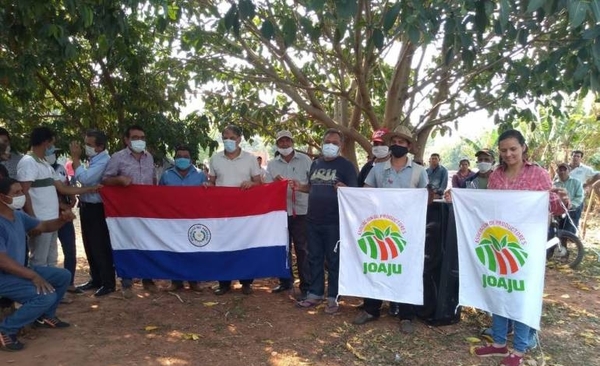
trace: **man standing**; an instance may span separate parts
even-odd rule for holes
[[[8,171],[8,176],[16,180],[17,170],[17,166],[19,162],[23,155],[11,148],[11,140],[9,132],[4,128],[0,128],[0,147],[3,149],[0,152],[0,156],[1,164],[5,166]]]
[[[136,124],[127,128],[124,137],[124,141],[127,147],[113,154],[108,163],[104,173],[102,183],[111,186],[129,186],[130,184],[143,185],[152,185],[156,184],[156,177],[153,156],[146,151],[146,137],[144,129]],[[124,298],[130,298],[133,296],[132,287],[133,283],[132,279],[126,278],[122,278],[122,289]],[[152,279],[143,279],[142,282],[144,289],[150,292],[156,292],[157,288]]]
[[[192,163],[191,155],[191,151],[189,147],[182,145],[178,145],[175,149],[174,166],[166,170],[162,175],[159,182],[159,185],[170,186],[202,186],[207,180],[207,178],[203,172],[195,167]],[[172,280],[168,291],[176,291],[184,288],[183,280]],[[200,291],[201,289],[197,281],[189,281],[190,290]]]
[[[586,165],[581,162],[584,155],[582,151],[578,150],[574,150],[571,154],[571,161],[569,165],[570,171],[570,177],[575,179],[581,182],[585,186],[588,180],[592,178],[596,178],[600,177],[600,173],[596,172],[590,167]]]
[[[224,146],[224,151],[216,153],[211,157],[209,165],[210,166],[209,181],[208,185],[227,187],[239,187],[242,189],[248,189],[254,186],[261,184],[261,172],[256,159],[254,155],[244,151],[240,147],[242,133],[240,127],[233,125],[229,125],[222,131],[222,138]],[[231,290],[231,280],[226,281],[219,281],[219,287],[213,292],[217,295],[222,295]],[[253,279],[244,279],[239,281],[242,285],[242,293],[248,295],[252,293],[252,287]]]
[[[24,345],[17,338],[18,331],[25,326],[33,323],[37,326],[48,328],[64,328],[70,325],[56,317],[56,310],[68,287],[71,276],[68,270],[44,266],[34,266],[30,269],[24,266],[26,255],[26,233],[32,230],[43,232],[55,232],[64,224],[73,220],[74,216],[71,211],[63,211],[59,218],[46,221],[39,221],[20,210],[25,204],[27,199],[21,186],[17,181],[11,178],[2,178],[0,182],[0,296],[17,302],[22,305],[12,314],[4,318],[0,323],[0,350],[17,351],[23,349]]]
[[[477,164],[478,172],[471,177],[466,179],[465,184],[465,188],[478,189],[487,189],[488,179],[493,170],[493,166],[495,162],[494,152],[490,149],[485,148],[478,151],[475,155],[477,159]]]
[[[434,191],[435,198],[442,198],[447,187],[448,179],[448,173],[446,168],[440,164],[441,159],[438,153],[433,153],[430,157],[429,162],[429,166],[426,170],[429,179],[429,183]]]
[[[584,193],[582,183],[578,180],[570,176],[569,172],[570,166],[566,163],[560,163],[557,168],[558,170],[558,174],[553,183],[553,187],[565,188],[569,196],[571,203],[571,207],[568,212],[569,217],[562,219],[561,228],[570,232],[576,234],[579,223],[579,217],[577,214],[577,210],[581,214],[580,206],[582,206],[584,198]],[[568,220],[570,216],[571,220]]]
[[[327,305],[325,312],[329,314],[336,314],[339,310],[338,302],[339,252],[335,249],[340,237],[339,230],[339,211],[337,193],[337,188],[346,186],[357,187],[357,176],[355,167],[352,163],[340,155],[344,141],[344,136],[339,130],[330,129],[325,132],[322,144],[322,156],[313,163],[310,170],[308,184],[302,184],[298,181],[294,181],[294,186],[297,191],[309,192],[309,199],[307,216],[308,226],[308,254],[310,270],[310,286],[306,299],[298,302],[297,306],[303,308],[311,308],[319,305],[325,292],[325,283],[324,268],[326,262],[328,272]]]
[[[414,163],[407,154],[415,141],[409,129],[405,126],[400,125],[392,132],[386,136],[391,154],[391,160],[388,161],[373,168],[367,177],[365,183],[365,187],[384,188],[425,188],[427,185],[427,173],[423,167]],[[354,324],[362,324],[379,318],[382,301],[374,299],[364,299],[364,310],[354,319]],[[409,304],[398,304],[398,316],[401,321],[401,330],[406,333],[411,333],[415,330],[412,321],[415,316],[415,310],[413,305]]]
[[[94,297],[100,297],[115,292],[116,281],[109,232],[105,219],[104,207],[99,193],[89,193],[79,196],[81,232],[91,277],[89,281],[77,287],[83,291],[95,289]],[[93,130],[88,130],[84,139],[85,151],[88,161],[87,169],[81,162],[82,150],[80,144],[76,142],[70,143],[70,152],[76,181],[84,187],[98,185],[101,181],[110,157],[106,150],[107,138],[103,131]]]
[[[358,176],[358,186],[363,188],[366,177],[374,166],[381,163],[388,161],[390,159],[389,146],[385,145],[384,137],[390,130],[383,128],[373,132],[372,137],[372,154],[373,156],[361,169]]]
[[[273,294],[293,289],[293,281],[292,258],[291,252],[292,242],[296,256],[298,272],[300,283],[299,287],[301,292],[300,298],[304,299],[307,295],[310,283],[310,270],[308,262],[308,250],[306,220],[306,215],[308,207],[308,194],[294,191],[292,183],[287,192],[288,230],[289,234],[288,262],[290,263],[290,278],[279,278],[279,285],[272,289]],[[284,180],[297,181],[303,184],[307,184],[312,161],[307,155],[294,150],[294,141],[290,131],[284,130],[278,132],[276,136],[277,150],[279,154],[276,158],[269,161],[265,181],[270,182]]]

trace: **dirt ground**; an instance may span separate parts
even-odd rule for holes
[[[408,336],[400,334],[398,320],[385,315],[377,321],[360,326],[350,324],[358,312],[354,307],[361,301],[355,298],[342,298],[340,313],[334,316],[325,314],[322,309],[308,311],[296,308],[289,294],[271,294],[269,289],[277,284],[274,279],[255,281],[255,292],[249,296],[242,295],[239,286],[224,296],[215,296],[210,289],[215,283],[204,283],[202,292],[198,293],[187,290],[171,293],[164,290],[169,285],[165,280],[158,283],[164,289],[156,294],[145,293],[140,283],[134,285],[135,298],[125,301],[118,292],[98,300],[90,294],[69,295],[74,302],[60,306],[58,315],[73,325],[64,330],[28,329],[21,338],[27,349],[16,353],[0,352],[0,364],[21,365],[225,365],[229,366],[264,365],[276,366],[313,365],[497,365],[499,359],[480,359],[469,354],[480,329],[489,321],[485,315],[472,309],[464,309],[461,322],[451,326],[432,327],[418,321],[415,334]],[[600,338],[600,264],[596,255],[589,249],[580,269],[574,271],[561,268],[547,268],[540,347],[527,356],[527,365],[598,365]],[[596,221],[588,228],[585,243],[589,248],[600,248],[600,222]],[[87,280],[87,263],[78,237],[78,267],[77,284]]]

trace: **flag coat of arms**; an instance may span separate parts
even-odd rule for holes
[[[184,187],[137,185],[125,187],[103,187],[101,190],[117,274],[125,278],[146,278],[188,280],[227,280],[269,277],[290,277],[290,272],[287,257],[288,238],[286,202],[287,182],[278,182],[244,190],[232,187]]]
[[[427,197],[427,189],[344,188],[338,188],[338,196],[340,215],[340,246],[339,294],[385,300],[419,305],[423,304],[423,276]]]
[[[457,228],[459,266],[459,305],[471,306],[521,322],[535,329],[540,329],[540,322],[543,296],[549,205],[549,193],[542,191],[465,190],[456,189],[452,193],[454,210]]]

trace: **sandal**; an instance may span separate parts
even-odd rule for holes
[[[316,299],[304,299],[306,300],[298,301],[296,304],[297,307],[302,308],[312,308],[318,306],[321,302],[320,300]]]
[[[335,314],[339,312],[339,305],[335,304],[336,305],[329,305],[325,308],[324,312],[331,315]]]

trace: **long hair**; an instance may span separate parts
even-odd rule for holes
[[[518,142],[523,148],[523,154],[522,159],[524,162],[529,160],[528,151],[528,147],[524,137],[520,131],[513,129],[511,129],[504,132],[498,137],[498,141],[497,144],[499,148],[500,142],[509,138],[515,138]],[[499,164],[506,168],[506,164],[499,155]]]

